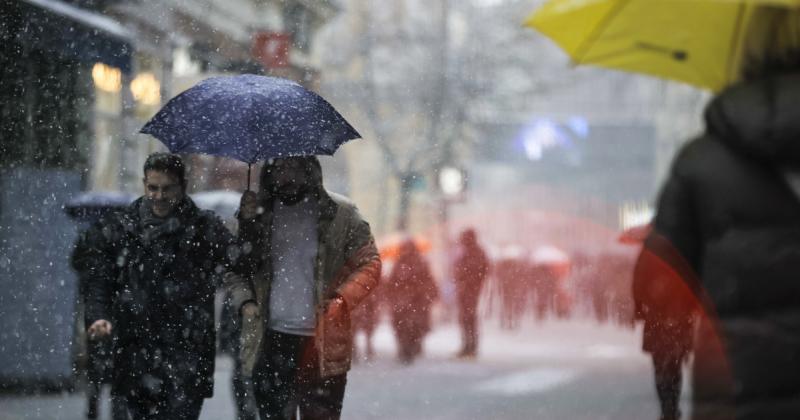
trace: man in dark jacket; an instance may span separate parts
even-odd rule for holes
[[[477,311],[481,289],[489,270],[489,263],[485,253],[478,243],[476,234],[473,229],[464,230],[460,237],[461,250],[453,269],[459,308],[459,321],[462,331],[462,348],[457,356],[461,358],[473,358],[477,356],[478,342],[478,330]]]
[[[338,420],[341,413],[347,376],[352,356],[352,336],[349,313],[377,287],[381,264],[369,226],[351,202],[324,189],[320,164],[316,157],[293,157],[267,162],[261,172],[259,194],[247,192],[242,197],[239,232],[244,253],[240,262],[240,281],[232,284],[233,308],[241,308],[243,319],[242,363],[245,374],[252,374],[261,419],[293,419],[298,409],[302,418]]]
[[[228,265],[229,255],[235,255],[234,239],[219,219],[209,212],[199,210],[187,195],[184,165],[177,155],[157,153],[148,157],[144,166],[145,195],[134,202],[128,209],[101,222],[85,237],[84,252],[78,257],[83,267],[90,267],[90,282],[86,290],[86,318],[89,337],[101,337],[113,333],[114,361],[113,394],[125,397],[132,419],[198,419],[204,398],[212,396],[215,352],[214,307],[215,284],[212,279]]]
[[[796,181],[800,166],[800,56],[795,53],[787,58],[769,62],[743,83],[730,87],[713,99],[706,111],[706,134],[682,147],[660,196],[652,235],[664,238],[687,262],[699,280],[695,288],[704,304],[705,317],[700,318],[694,347],[693,388],[693,417],[697,419],[800,419],[800,381],[796,378],[800,368],[800,215],[799,189]],[[660,250],[648,239],[646,245],[656,253]]]

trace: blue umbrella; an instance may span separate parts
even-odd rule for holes
[[[360,134],[324,99],[294,82],[285,79],[250,74],[208,78],[173,98],[141,129],[142,133],[152,135],[162,141],[172,153],[201,153],[232,158],[251,164],[264,159],[295,156],[332,155],[341,144],[351,139],[360,138]]]

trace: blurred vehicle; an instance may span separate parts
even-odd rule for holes
[[[202,209],[214,211],[220,217],[227,228],[235,233],[238,225],[235,215],[238,209],[241,198],[241,192],[226,190],[210,190],[208,191],[203,191],[190,194],[190,196],[197,206]]]

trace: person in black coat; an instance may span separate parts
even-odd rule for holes
[[[659,198],[653,232],[644,245],[653,252],[659,254],[658,241],[666,241],[686,261],[692,272],[685,280],[704,305],[694,342],[693,387],[693,419],[800,419],[800,383],[797,379],[800,364],[800,210],[800,53],[794,51],[784,56],[767,60],[752,68],[744,82],[726,89],[711,101],[706,111],[706,133],[686,144],[677,156]]]
[[[186,183],[184,165],[177,155],[158,153],[149,156],[144,166],[145,194],[124,211],[102,221],[87,233],[79,247],[83,252],[76,256],[78,264],[89,269],[89,282],[86,289],[86,319],[89,337],[112,335],[114,350],[113,394],[124,397],[133,419],[198,419],[204,398],[212,396],[215,352],[214,300],[216,287],[213,274],[223,272],[238,249],[231,234],[213,213],[200,210],[185,193]]]
[[[475,230],[469,228],[460,233],[460,252],[453,265],[453,274],[455,282],[459,309],[459,322],[462,334],[462,350],[457,354],[457,358],[474,359],[477,355],[479,343],[478,316],[477,318],[479,299],[482,287],[490,268],[488,258],[478,242]]]

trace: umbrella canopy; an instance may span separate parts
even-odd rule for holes
[[[68,216],[75,220],[82,221],[92,221],[97,220],[108,212],[123,209],[130,205],[137,197],[136,195],[124,192],[108,191],[93,191],[79,194],[64,204],[64,210]]]
[[[393,260],[399,257],[401,250],[403,244],[409,240],[413,240],[414,244],[419,252],[423,253],[427,253],[432,247],[431,241],[425,237],[420,235],[416,235],[412,236],[401,232],[395,232],[386,235],[380,238],[376,241],[378,245],[380,257],[383,260]]]
[[[555,265],[566,264],[570,264],[570,258],[568,254],[562,250],[552,245],[543,245],[538,247],[532,252],[531,257],[532,262],[536,264],[551,264]]]
[[[526,20],[525,24],[542,32],[567,52],[575,64],[589,64],[650,75],[684,82],[717,91],[740,79],[745,60],[778,53],[800,46],[800,0],[551,0]]]
[[[252,75],[210,77],[173,98],[141,129],[142,133],[152,135],[161,141],[174,153],[201,153],[232,158],[251,164],[264,159],[295,156],[332,155],[342,143],[361,136],[325,99],[294,82],[280,78]]]
[[[566,252],[552,245],[542,245],[534,249],[531,255],[531,262],[536,265],[547,267],[554,274],[559,278],[564,278],[569,273],[571,265],[571,258]]]
[[[652,224],[643,224],[645,225],[640,225],[629,228],[623,231],[618,238],[618,242],[625,244],[638,245],[642,244],[645,240],[652,230]]]

